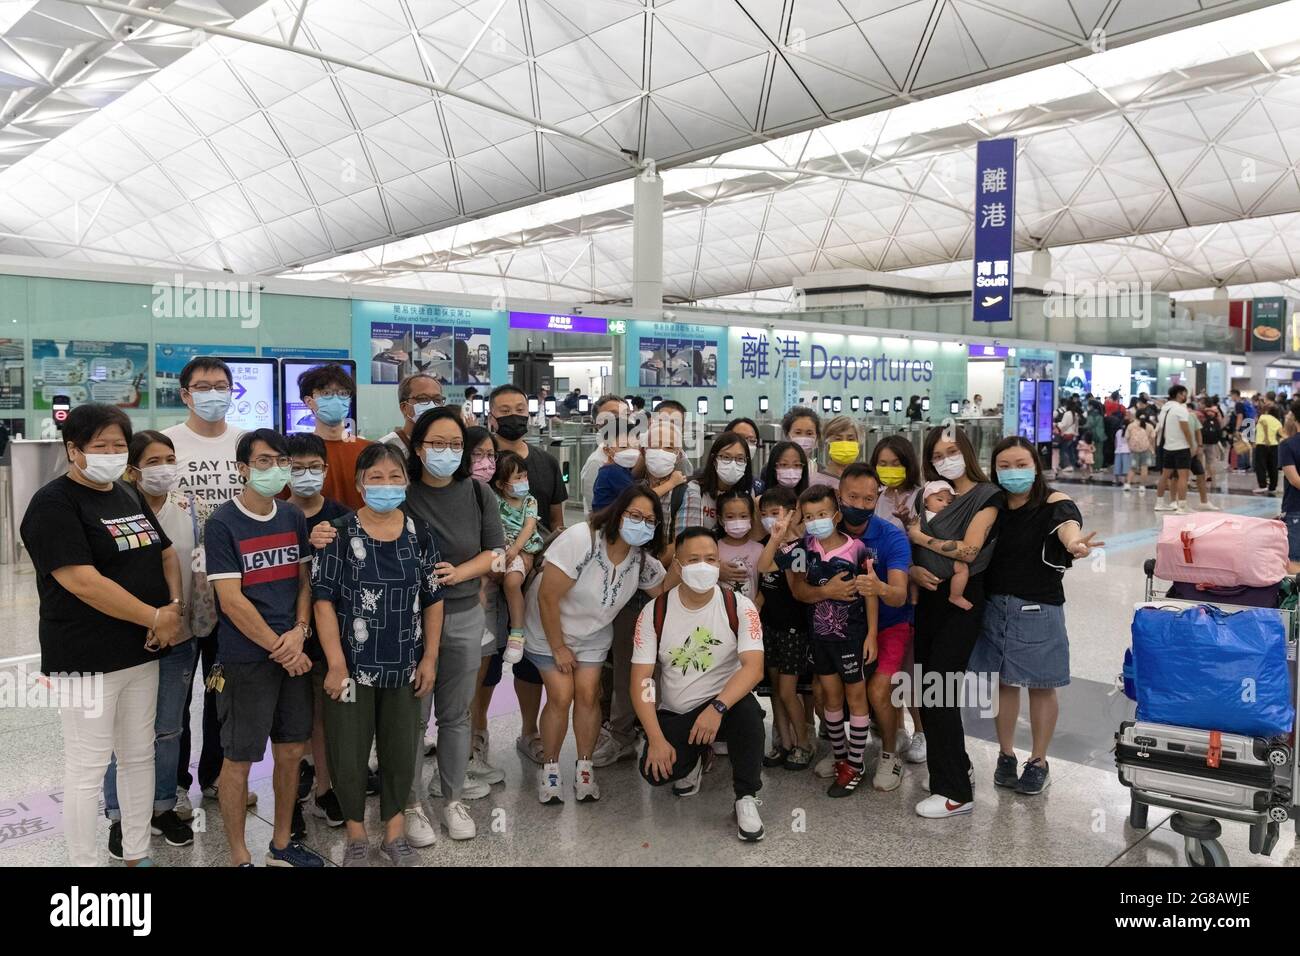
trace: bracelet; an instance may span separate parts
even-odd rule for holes
[[[155,614],[152,625],[150,627],[150,631],[156,631],[158,620],[161,610],[161,608],[155,608]]]

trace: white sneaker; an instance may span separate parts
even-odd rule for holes
[[[1196,509],[1202,511],[1222,511],[1221,507],[1212,501],[1208,500],[1206,502],[1200,503],[1196,506]]]
[[[1175,506],[1171,503],[1167,503],[1164,498],[1158,496],[1152,509],[1157,512],[1175,511]]]
[[[1267,493],[1267,488],[1256,488],[1252,490],[1252,494],[1263,495]]]
[[[592,756],[592,765],[597,768],[609,766],[629,757],[635,756],[637,749],[635,740],[628,743],[620,744],[615,737],[611,734],[606,726],[602,726],[598,740]]]
[[[1175,514],[1188,514],[1188,509],[1185,500],[1179,500],[1172,509]]]
[[[1125,493],[1128,493],[1132,491],[1130,484],[1126,482],[1123,485],[1121,490]]]
[[[438,831],[430,822],[422,805],[406,808],[404,812],[404,831],[407,842],[412,846],[418,848],[424,848],[435,845]]]
[[[436,755],[437,743],[436,737],[426,735],[423,739],[423,751],[426,758]]]
[[[751,795],[740,798],[735,803],[735,814],[737,822],[737,835],[740,840],[746,842],[758,842],[764,839],[765,834],[761,819],[757,809],[761,802]]]
[[[814,767],[814,772],[815,776],[825,779],[835,776],[836,771],[835,769],[836,759],[832,752],[821,759]]]
[[[509,636],[505,650],[503,653],[503,661],[512,665],[520,662],[523,658],[524,642],[523,634]]]
[[[1147,491],[1147,486],[1144,484],[1140,484],[1137,486],[1137,490],[1140,495],[1145,495]]]
[[[193,806],[188,791],[178,787],[176,791],[176,801],[175,811],[178,817],[185,821],[191,820],[193,816]]]
[[[882,791],[891,791],[897,788],[901,783],[903,775],[903,762],[897,754],[882,753],[878,761],[873,780],[874,789]]]
[[[477,834],[476,826],[465,804],[460,801],[452,801],[444,808],[442,817],[449,836],[455,840],[466,840],[475,838]]]
[[[467,775],[463,783],[461,800],[471,800],[483,798],[490,794],[490,786],[485,780],[473,778]],[[428,791],[431,796],[439,798],[443,797],[440,774],[437,762],[435,761]]]
[[[522,734],[516,738],[516,749],[535,764],[541,766],[544,762],[543,748],[539,733],[526,737]]]
[[[468,778],[490,785],[503,783],[505,779],[505,772],[489,764],[481,751],[475,750],[472,755],[467,767],[466,773]]]
[[[544,765],[538,772],[538,796],[539,802],[545,805],[563,804],[562,784],[558,762]]]
[[[894,754],[905,754],[908,750],[910,746],[910,736],[904,727],[900,726],[896,735]]]
[[[918,764],[927,762],[927,748],[925,732],[917,732],[912,735],[910,744],[905,753],[905,758],[908,763]]]
[[[704,760],[700,759],[688,775],[672,784],[672,791],[675,795],[681,797],[692,796],[699,793],[704,764]]]
[[[973,801],[964,803],[955,802],[942,795],[935,794],[919,802],[915,808],[916,814],[924,818],[939,819],[970,813],[974,807]]]
[[[575,767],[575,778],[574,793],[576,802],[594,802],[599,800],[600,796],[599,786],[595,779],[592,760],[577,760]]]

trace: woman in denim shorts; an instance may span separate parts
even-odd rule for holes
[[[1008,495],[997,529],[997,543],[984,581],[987,598],[982,634],[969,660],[970,673],[999,676],[999,705],[995,721],[1000,745],[994,783],[1027,794],[1039,794],[1048,784],[1047,751],[1059,713],[1056,689],[1069,683],[1069,650],[1064,618],[1063,571],[1104,543],[1082,533],[1080,511],[1069,497],[1048,487],[1034,446],[1021,437],[1009,437],[993,450],[991,477]],[[1014,741],[1022,687],[1029,690],[1032,751],[1018,778]]]

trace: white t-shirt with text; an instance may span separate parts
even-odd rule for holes
[[[1156,429],[1159,444],[1167,451],[1175,451],[1187,449],[1190,447],[1180,423],[1189,423],[1189,415],[1187,407],[1181,403],[1170,399],[1161,410]]]

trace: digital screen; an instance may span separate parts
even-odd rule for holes
[[[733,396],[729,395],[724,397],[723,404],[723,409],[725,413],[730,414],[734,409],[735,402]]]
[[[951,401],[949,407],[949,412],[951,415],[955,415],[959,413],[960,407],[960,403],[957,401]]]
[[[1053,417],[1055,406],[1055,394],[1056,383],[1050,380],[1039,380],[1038,385],[1037,416],[1037,433],[1036,442],[1041,443],[1050,443],[1053,438]]]
[[[327,361],[290,358],[282,358],[280,368],[281,398],[283,433],[289,434],[313,431],[316,423],[313,412],[300,398],[299,377],[307,371],[328,364],[339,364],[355,379],[356,363],[352,360],[331,360]],[[350,430],[355,433],[356,411],[356,396],[354,395],[349,415],[352,425]]]
[[[760,396],[758,403],[759,413],[766,413],[769,409],[770,405],[768,396]]]
[[[896,397],[893,401],[893,410],[896,412],[902,412],[904,407],[903,403],[903,399],[900,397]]]
[[[477,416],[485,413],[486,407],[486,400],[480,397],[476,397],[471,400],[471,413]]]
[[[922,398],[921,404],[922,412],[929,412],[931,405],[931,399],[927,396]]]
[[[821,409],[823,413],[829,412],[831,409],[831,400],[829,396],[822,398],[821,405]]]
[[[874,411],[874,398],[870,397],[864,397],[864,410],[869,413]]]
[[[579,396],[577,407],[578,413],[584,415],[589,413],[591,404],[588,396]]]
[[[549,397],[545,400],[544,406],[545,416],[550,417],[555,416],[557,411],[557,401],[553,398]]]
[[[860,407],[860,398],[857,396],[853,396],[850,401],[850,405],[851,411],[855,412],[859,411]]]
[[[832,413],[841,413],[843,406],[841,397],[836,397],[832,399]]]
[[[529,415],[536,415],[540,408],[540,403],[538,398],[534,396],[530,396],[528,399],[528,411]]]
[[[702,397],[697,400],[697,413],[701,415],[706,415],[708,412],[708,399],[703,397]]]
[[[229,366],[232,375],[231,404],[226,416],[226,421],[229,426],[246,431],[262,428],[277,429],[277,360],[273,358],[257,358],[241,356],[220,358]]]

